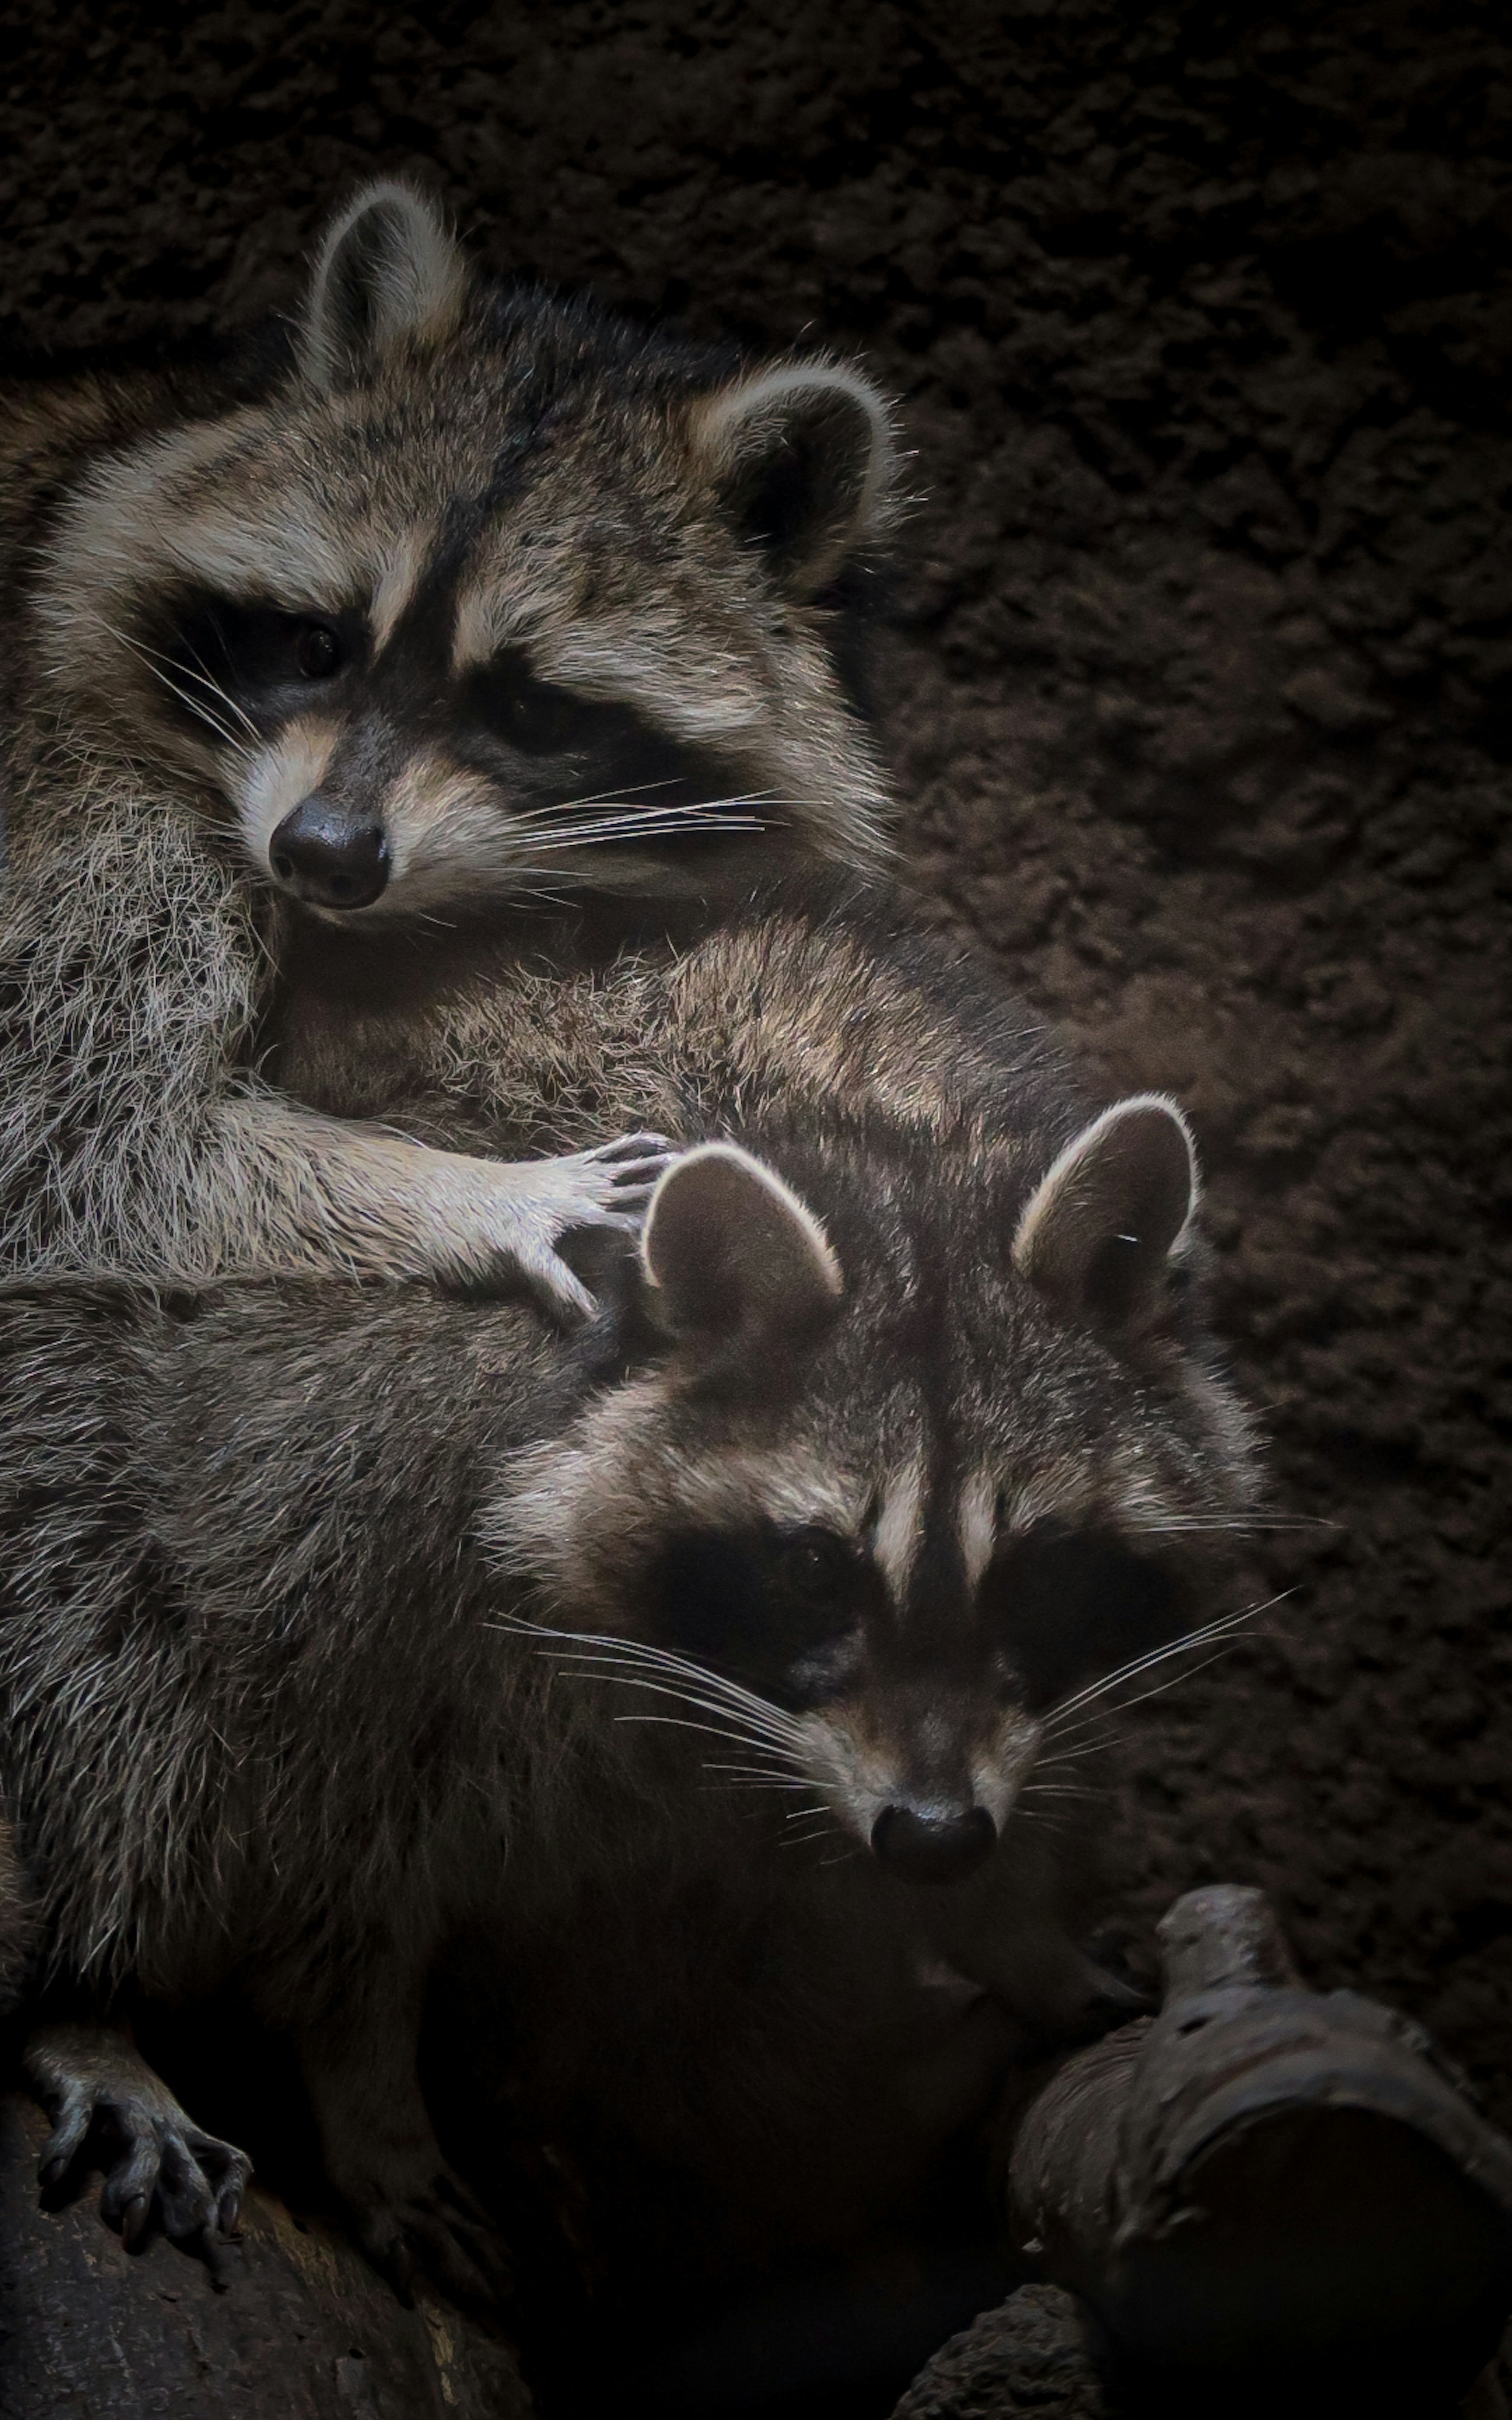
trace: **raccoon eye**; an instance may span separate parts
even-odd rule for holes
[[[340,643],[335,632],[323,623],[308,623],[301,628],[297,638],[295,652],[299,671],[306,680],[318,681],[330,678],[340,667],[343,657]]]
[[[213,728],[225,721],[228,696],[242,713],[277,715],[289,710],[295,693],[305,683],[323,683],[344,670],[354,658],[350,633],[344,633],[339,617],[244,603],[231,598],[208,597],[187,601],[159,644],[185,703]]]
[[[475,676],[472,690],[474,706],[485,724],[515,749],[525,754],[546,754],[581,745],[595,710],[590,702],[538,677],[521,655],[511,652],[501,656]]]
[[[783,1535],[764,1528],[737,1534],[692,1534],[671,1547],[650,1579],[655,1637],[696,1660],[739,1677],[783,1705],[815,1702],[830,1691],[853,1647],[869,1592],[866,1568],[842,1538],[817,1526]]]
[[[774,1578],[788,1596],[814,1604],[841,1598],[855,1585],[856,1559],[848,1544],[836,1533],[815,1527],[797,1532],[780,1544],[775,1558]]]
[[[563,748],[570,740],[577,704],[569,695],[542,682],[527,677],[512,685],[506,700],[503,719],[508,737],[515,746],[529,753],[545,753]]]

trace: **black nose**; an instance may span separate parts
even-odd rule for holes
[[[992,1815],[982,1807],[929,1814],[896,1805],[884,1808],[874,1822],[871,1835],[873,1852],[887,1871],[913,1883],[938,1885],[961,1880],[980,1867],[991,1855],[998,1836]]]
[[[387,883],[389,872],[387,842],[378,825],[316,794],[307,798],[278,825],[269,845],[270,865],[280,885],[300,899],[321,907],[348,909],[363,907],[379,897]]]

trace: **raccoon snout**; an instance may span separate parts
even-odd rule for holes
[[[980,1806],[946,1812],[922,1813],[906,1806],[889,1805],[875,1818],[871,1836],[872,1849],[885,1869],[901,1879],[918,1884],[943,1885],[963,1879],[987,1861],[996,1844],[997,1829],[990,1811]]]
[[[327,908],[353,909],[372,904],[385,889],[390,872],[388,845],[380,826],[315,793],[307,798],[278,824],[269,845],[269,863],[279,884],[298,899]]]

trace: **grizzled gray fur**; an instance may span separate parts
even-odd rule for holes
[[[173,1281],[300,1273],[487,1280],[522,1270],[548,1300],[580,1313],[588,1299],[554,1247],[566,1227],[632,1216],[664,1161],[655,1138],[608,1138],[549,1168],[486,1161],[311,1112],[269,1082],[260,1049],[291,950],[329,953],[376,931],[398,957],[549,900],[706,900],[748,880],[752,861],[877,862],[882,778],[841,675],[857,579],[888,519],[892,448],[883,404],[857,371],[812,354],[749,365],[475,273],[430,206],[401,184],[368,187],[327,232],[298,318],[213,362],[57,373],[0,390],[0,572],[7,591],[7,866],[0,877],[0,1272],[122,1273]]]
[[[436,2146],[414,2067],[424,1981],[449,1934],[481,1926],[547,1996],[554,2057],[585,2077],[605,2055],[606,1997],[575,1982],[575,1910],[601,1896],[622,1940],[645,1942],[681,1893],[702,1907],[695,1959],[718,2007],[724,1944],[763,1931],[767,1987],[755,2037],[713,2068],[748,2174],[806,2176],[802,2226],[832,2231],[905,2177],[987,2088],[1014,2026],[1073,2031],[1097,1989],[1064,1929],[1077,1854],[1058,1819],[1089,1720],[1079,1693],[1195,1618],[1205,1548],[1244,1515],[1255,1487],[1249,1431],[1201,1327],[1194,1151],[1179,1111],[1150,1095],[1090,1115],[1025,1018],[940,955],[853,911],[804,912],[776,904],[683,949],[643,947],[571,980],[501,960],[346,1037],[317,986],[291,1001],[278,1040],[278,1080],[336,1119],[386,1110],[452,1149],[570,1148],[647,1120],[687,1150],[657,1182],[641,1240],[601,1239],[594,1322],[566,1340],[526,1304],[463,1302],[424,1287],[295,1281],[196,1292],[36,1282],[0,1299],[0,1708],[54,1979],[176,1997],[233,1978],[299,2046],[332,2176],[368,2250],[397,2276],[418,2260],[460,2292],[497,2285],[502,2256]],[[39,2043],[33,2071],[63,2115],[63,2150],[103,2101],[138,2115],[116,2214],[157,2189],[180,2232],[235,2205],[239,2157],[147,2100],[145,2071],[86,2055],[68,2034]],[[695,2122],[675,2027],[656,2032],[664,2072],[636,2087],[670,2134]],[[621,1996],[661,1988],[631,1961]]]

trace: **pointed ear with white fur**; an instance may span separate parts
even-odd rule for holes
[[[1032,1195],[1019,1223],[1011,1253],[1016,1269],[1066,1315],[1105,1332],[1130,1326],[1158,1305],[1172,1258],[1195,1214],[1200,1193],[1195,1146],[1182,1111],[1164,1096],[1145,1094],[1118,1102],[1095,1119],[1063,1149]]]
[[[850,557],[878,536],[887,518],[894,470],[894,447],[887,408],[879,393],[854,369],[819,360],[785,364],[742,378],[700,404],[691,427],[695,453],[714,485],[722,512],[743,542],[759,549],[782,590],[800,600],[813,596],[837,575]]]
[[[467,284],[466,260],[438,210],[427,199],[404,183],[384,179],[368,184],[332,223],[322,240],[300,324],[297,351],[306,381],[323,392],[354,383],[400,347],[435,342],[455,323]]]
[[[777,1352],[809,1342],[835,1312],[843,1286],[838,1263],[818,1220],[773,1171],[735,1144],[713,1143],[697,1147],[677,1159],[660,1179],[650,1202],[640,1243],[649,1308],[656,1320],[676,1342],[723,1357],[733,1348]]]

